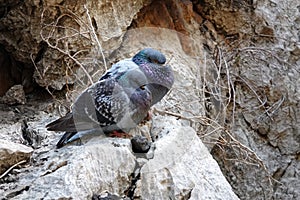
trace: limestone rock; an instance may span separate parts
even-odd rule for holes
[[[25,104],[26,102],[25,91],[24,93],[23,86],[21,85],[14,85],[7,91],[3,97],[0,97],[0,103],[3,103],[11,105],[18,104]]]
[[[138,11],[149,2],[148,0],[126,1],[125,0],[116,2],[114,0],[104,1],[92,1],[84,2],[62,1],[40,2],[31,0],[23,3],[16,1],[10,3],[4,2],[0,2],[1,9],[0,12],[1,16],[0,23],[1,30],[0,35],[1,44],[5,44],[5,49],[15,60],[24,64],[24,68],[30,68],[32,73],[34,69],[34,79],[40,86],[53,88],[59,90],[66,84],[71,84],[80,79],[81,83],[89,76],[91,76],[98,70],[102,73],[105,69],[101,52],[102,50],[107,58],[120,44],[127,28]],[[79,67],[76,61],[80,62],[82,67]],[[3,91],[8,88],[3,86]],[[7,83],[9,87],[12,83]],[[2,91],[0,86],[0,96]],[[0,75],[0,81],[1,79],[3,75]]]
[[[28,161],[33,151],[33,149],[24,145],[11,142],[10,142],[6,140],[0,139],[0,175],[9,168],[13,165],[23,160]]]
[[[155,132],[160,132],[160,137],[153,143],[154,147],[152,149],[154,156],[149,156],[141,159],[142,154],[132,153],[130,139],[108,138],[95,138],[80,146],[69,145],[60,149],[51,150],[36,159],[36,167],[31,168],[30,172],[19,180],[18,184],[21,191],[7,192],[5,197],[14,197],[13,199],[34,199],[38,198],[53,199],[65,198],[88,199],[101,197],[103,193],[107,193],[117,197],[144,199],[205,199],[209,198],[216,199],[238,199],[232,191],[230,186],[222,174],[216,162],[202,143],[192,128],[181,125],[179,121],[172,117],[154,116],[155,120],[162,126],[152,130]],[[140,176],[135,176],[139,172]],[[23,188],[27,188],[25,192]]]
[[[17,0],[7,2],[1,0],[0,39],[5,53],[1,55],[0,63],[7,65],[0,69],[0,79],[5,81],[0,81],[0,96],[15,84],[23,84],[24,80],[19,68],[34,70],[34,79],[41,86],[60,89],[67,84],[72,84],[77,80],[84,88],[87,81],[83,67],[95,79],[101,76],[104,68],[101,51],[91,31],[94,29],[109,64],[124,58],[146,46],[157,48],[166,54],[170,65],[174,67],[176,82],[171,92],[156,108],[170,113],[178,117],[180,125],[192,126],[205,144],[212,152],[234,190],[243,199],[299,199],[299,115],[300,86],[299,31],[300,27],[299,2],[291,0],[233,1],[228,0],[216,1],[153,1],[143,0],[118,2],[114,0],[79,2],[57,0],[49,2],[29,0],[21,3]],[[173,186],[169,189],[164,189],[178,178],[172,173],[182,165],[183,171],[189,169],[183,163],[171,170],[161,170],[161,174],[149,176],[151,180],[164,180],[161,188],[171,196],[192,197],[197,189],[193,186],[194,178],[181,190]],[[241,152],[222,135],[224,124],[229,132],[242,144],[250,148],[265,163],[268,173],[255,165],[245,164],[244,159],[249,158],[249,152]],[[33,168],[38,172],[45,162],[49,164],[53,151],[43,153],[55,144],[55,135],[39,128],[41,134],[48,136],[41,142],[41,148],[34,151],[38,154],[48,155]],[[2,117],[0,131],[12,128],[5,123],[20,123],[19,119],[25,115],[30,118],[34,116],[22,111],[18,113],[20,107],[11,109],[10,113],[0,110]],[[26,186],[16,190],[16,194],[32,190],[30,183],[40,178],[40,174],[28,173],[27,179],[20,175],[20,180],[10,188],[22,182]],[[151,130],[153,139],[159,138],[163,141],[167,130],[156,124]],[[141,174],[141,178],[136,183],[135,197],[150,191],[142,185],[142,180],[146,180],[146,174]],[[149,157],[136,159],[140,165],[150,163],[159,157],[159,152],[154,149]],[[19,140],[20,133],[8,134],[15,141]],[[270,184],[267,174],[281,182]],[[78,67],[68,53],[81,62],[82,66]],[[51,114],[43,113],[43,120],[47,120]],[[87,11],[84,6],[89,10],[91,25],[88,20]],[[13,58],[14,62],[10,63],[4,57]],[[165,120],[154,120],[154,123],[161,123]],[[35,118],[35,125],[42,124]],[[65,52],[59,52],[55,47],[59,48]],[[47,42],[55,46],[49,47]],[[221,140],[217,145],[213,142]],[[10,67],[15,62],[15,67]]]
[[[21,195],[16,196],[15,199],[35,199],[39,198],[52,199],[68,198],[79,199],[91,199],[94,194],[98,194],[105,190],[108,190],[112,193],[116,193],[120,194],[126,190],[128,184],[130,184],[130,176],[135,166],[135,159],[129,149],[130,144],[129,140],[115,139],[108,138],[101,140],[97,140],[82,146],[70,146],[58,150],[53,150],[48,154],[51,158],[41,169],[37,168],[35,172],[37,174],[35,179],[30,183],[28,191],[24,191]],[[28,185],[28,180],[20,184]]]
[[[143,165],[140,171],[140,182],[138,185],[136,196],[140,196],[141,198],[150,197],[153,199],[204,199],[216,199],[229,200],[238,199],[231,187],[224,177],[217,163],[212,157],[207,149],[198,137],[193,129],[189,127],[183,127],[173,126],[177,122],[168,121],[169,126],[165,125],[165,135],[156,142],[155,145],[154,158],[149,160],[146,164]]]

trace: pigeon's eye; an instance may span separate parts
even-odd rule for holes
[[[159,64],[159,63],[157,59],[150,59],[151,64],[152,63]]]
[[[145,90],[145,85],[141,86],[140,85],[140,89]]]

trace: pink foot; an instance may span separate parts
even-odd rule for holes
[[[129,133],[122,132],[114,131],[108,134],[109,137],[124,138],[131,138],[131,135],[127,134]]]

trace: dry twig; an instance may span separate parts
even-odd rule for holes
[[[105,68],[105,70],[107,70],[107,66],[105,57],[103,51],[102,47],[95,32],[94,28],[92,24],[92,21],[90,16],[89,11],[86,5],[84,5],[85,11],[86,9],[86,15],[87,13],[89,23],[90,31],[94,38],[98,46],[99,50],[101,53]]]
[[[26,163],[26,160],[23,160],[15,164],[5,171],[0,177],[0,179],[1,179],[7,175],[11,170],[20,165]]]

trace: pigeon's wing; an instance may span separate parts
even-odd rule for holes
[[[122,87],[120,87],[114,79],[108,79],[97,82],[88,88],[80,95],[78,97],[73,105],[72,109],[72,113],[55,121],[48,125],[48,129],[59,131],[67,131],[62,137],[57,144],[57,148],[59,148],[70,142],[79,138],[86,135],[93,135],[105,133],[120,129],[117,125],[117,120],[122,117],[127,111],[128,106],[126,106],[130,100],[126,93],[124,91]],[[67,118],[67,116],[72,117],[72,121]]]
[[[105,79],[94,84],[88,88],[85,92],[80,95],[76,101],[73,106],[73,116],[75,124],[78,128],[78,130],[84,130],[101,128],[105,130],[105,127],[111,126],[115,124],[118,116],[125,112],[125,105],[129,101],[127,96],[124,92],[123,88],[113,79]]]
[[[83,113],[82,113],[81,120],[88,117],[93,121],[97,119],[98,128],[90,126],[88,129],[77,132],[66,132],[62,137],[57,144],[57,148],[60,148],[66,144],[82,138],[88,138],[96,136],[103,133],[110,133],[114,131],[120,132],[128,132],[132,128],[136,127],[146,116],[151,104],[152,97],[150,91],[145,87],[141,87],[132,91],[128,97],[128,89],[125,89],[112,80],[109,79],[96,84],[88,89],[86,92],[91,94],[95,102],[94,105],[95,113],[91,113],[87,107]],[[79,106],[79,103],[82,103],[82,96],[78,98],[75,105]],[[85,125],[89,124],[90,125],[91,121],[85,119],[85,122],[82,121],[78,123],[85,123]],[[83,112],[84,108],[76,111],[78,115],[78,111]],[[77,110],[77,107],[73,108]]]
[[[109,126],[115,124],[120,116],[122,116],[125,111],[126,113],[126,105],[128,104],[129,100],[128,95],[124,92],[124,88],[118,84],[118,82],[114,79],[107,79],[95,85],[95,89],[93,91],[94,100],[95,104],[96,115],[97,119],[101,126],[106,127],[104,126]]]
[[[75,127],[72,113],[67,113],[66,115],[46,125],[47,130],[52,131],[66,131],[66,130],[74,132],[75,130],[76,132],[76,127]]]
[[[66,132],[60,139],[57,144],[57,148],[60,148],[72,141],[74,141],[82,137],[86,134],[90,134],[89,130],[98,130],[91,133],[93,134],[95,133],[99,134],[104,132],[101,127],[106,126],[114,122],[106,116],[104,112],[110,108],[104,108],[108,105],[104,102],[109,101],[112,92],[111,91],[111,82],[104,80],[93,85],[88,88],[80,95],[78,97],[73,105],[72,110],[72,124],[68,124],[67,125],[68,121],[64,121],[64,118],[61,118],[55,121],[63,121],[59,124],[56,124],[56,126],[64,125],[64,127],[60,127],[59,129]],[[97,108],[99,102],[103,103],[102,110],[98,111]],[[58,128],[55,129],[58,130]]]
[[[109,79],[107,80],[99,81],[88,88],[81,93],[77,98],[74,103],[72,107],[72,112],[68,113],[67,115],[62,117],[47,125],[46,124],[46,128],[51,131],[59,131],[74,132],[91,129],[93,128],[97,128],[111,124],[114,120],[110,116],[111,105],[114,104],[111,101],[115,83],[114,79]]]

